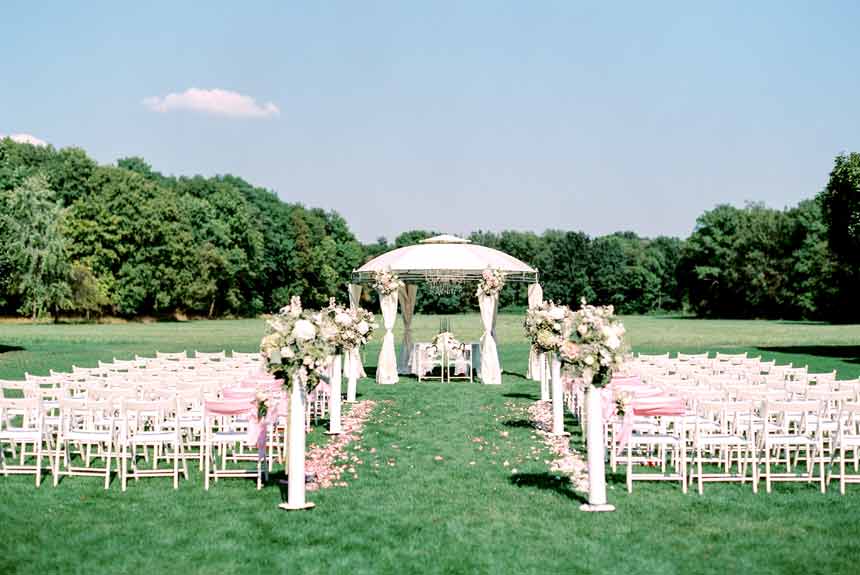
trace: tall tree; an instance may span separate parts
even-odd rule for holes
[[[46,175],[36,174],[28,177],[7,196],[4,212],[0,216],[3,220],[2,228],[6,236],[2,249],[3,253],[2,260],[10,263],[14,271],[11,275],[12,288],[21,298],[21,312],[30,315],[34,321],[43,313],[49,312],[58,317],[60,310],[68,308],[71,303],[71,289],[69,283],[70,266],[67,254],[67,242],[61,231],[62,210],[55,200],[55,193],[50,189]]]

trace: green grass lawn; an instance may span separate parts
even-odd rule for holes
[[[105,492],[98,478],[67,478],[55,489],[47,481],[38,491],[27,477],[0,478],[0,573],[129,573],[147,570],[192,573],[734,573],[856,573],[860,547],[860,486],[850,486],[845,498],[835,489],[822,496],[808,484],[777,485],[774,493],[753,495],[748,486],[708,485],[704,496],[681,494],[677,485],[640,483],[627,496],[622,475],[609,477],[609,498],[619,509],[614,514],[579,513],[580,497],[565,480],[548,472],[548,456],[524,420],[523,409],[537,397],[537,384],[522,379],[528,353],[518,316],[501,316],[498,327],[505,376],[503,386],[426,383],[404,378],[397,386],[376,386],[370,379],[360,382],[360,395],[381,402],[357,447],[362,461],[348,488],[333,488],[308,495],[318,506],[310,512],[288,513],[276,509],[281,490],[274,484],[256,492],[252,480],[223,480],[206,493],[197,473],[174,493],[168,479],[144,479],[121,494],[117,481]],[[32,326],[0,324],[0,378],[19,378],[25,370],[39,374],[117,357],[185,349],[255,349],[263,328],[259,320],[157,324]],[[837,368],[841,378],[860,376],[860,327],[800,323],[713,321],[625,317],[633,347],[639,351],[743,350],[820,371]],[[454,332],[463,339],[477,339],[480,331],[477,315],[454,316]],[[433,335],[439,318],[416,318],[415,340]],[[367,364],[374,365],[378,342],[367,349]],[[309,441],[325,441],[317,431]]]

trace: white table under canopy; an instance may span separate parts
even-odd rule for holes
[[[489,269],[503,273],[505,282],[529,283],[529,303],[542,300],[542,291],[538,283],[538,271],[527,264],[501,251],[472,243],[468,240],[450,235],[441,235],[423,240],[417,244],[389,251],[369,261],[352,273],[352,282],[349,287],[351,304],[356,305],[364,285],[372,285],[377,273],[389,271],[397,275],[405,284],[398,292],[387,295],[380,293],[380,303],[385,331],[376,374],[377,383],[391,384],[398,382],[398,373],[409,373],[412,342],[411,327],[419,284],[426,283],[433,285],[468,284],[476,286],[484,271]],[[498,294],[490,297],[480,293],[478,297],[482,323],[480,379],[487,384],[501,384],[501,370],[495,341],[495,323],[498,306]],[[399,357],[395,351],[393,329],[397,317],[398,301],[404,326],[403,342]]]

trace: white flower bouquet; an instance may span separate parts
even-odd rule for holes
[[[478,284],[478,289],[476,295],[482,295],[491,296],[498,295],[503,287],[505,282],[505,276],[502,272],[488,268],[482,272],[482,277]]]
[[[623,325],[614,315],[614,306],[598,306],[588,305],[583,297],[581,308],[573,314],[573,329],[569,340],[564,342],[559,351],[561,361],[573,375],[581,377],[596,387],[602,387],[609,383],[613,373],[622,367],[625,353],[624,337],[625,329]]]
[[[380,292],[381,294],[386,295],[397,292],[399,288],[405,286],[404,282],[400,280],[398,276],[389,269],[376,272],[374,276],[373,288]]]
[[[298,297],[292,297],[290,305],[281,309],[277,314],[267,318],[266,333],[261,342],[260,349],[268,371],[279,379],[283,380],[286,387],[290,389],[295,379],[309,389],[315,388],[319,381],[319,375],[325,365],[327,359],[334,351],[332,322],[327,321],[322,313],[313,313],[303,310]]]
[[[463,345],[460,341],[457,340],[451,332],[445,331],[435,335],[432,341],[432,345],[436,347],[437,350],[441,352],[443,345],[447,345],[447,351],[450,353],[462,349]]]
[[[541,352],[553,352],[558,351],[567,338],[572,325],[573,315],[571,311],[567,306],[557,305],[550,301],[545,302],[527,311],[524,326],[525,332],[532,345]]]
[[[328,307],[321,311],[325,325],[330,326],[333,330],[332,342],[337,351],[341,352],[359,347],[366,344],[370,339],[377,326],[372,313],[361,308],[349,309],[335,303],[334,298],[331,298]]]

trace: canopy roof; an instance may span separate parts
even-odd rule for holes
[[[523,282],[537,282],[538,271],[527,264],[499,250],[473,244],[468,240],[449,235],[441,235],[423,240],[418,244],[399,248],[383,254],[371,260],[353,272],[352,277],[353,283],[368,283],[372,281],[375,273],[389,269],[408,283],[419,283],[441,278],[466,281],[479,279],[483,271],[489,268],[503,272],[506,276],[506,281]]]

